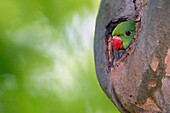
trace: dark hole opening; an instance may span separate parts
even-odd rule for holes
[[[106,28],[105,35],[105,53],[107,61],[107,72],[110,72],[112,67],[116,66],[116,62],[127,52],[123,50],[118,50],[119,54],[117,53],[113,47],[112,36],[113,38],[112,33],[113,29],[114,30],[117,25],[123,22],[131,20],[132,19],[130,19],[127,17],[123,16],[123,17],[114,18],[108,22],[106,26],[104,27]],[[127,50],[128,48],[129,50],[132,48],[128,47],[132,44],[132,41],[131,41],[129,46],[125,49]],[[129,53],[127,53],[126,57],[129,56]],[[135,38],[132,39],[135,41]]]
[[[112,32],[117,25],[122,22],[127,21],[128,21],[128,17],[122,17],[118,18],[114,18],[108,22],[108,24],[104,27],[106,28],[105,35],[105,44],[106,48],[105,52],[107,61],[107,71],[109,72],[114,65],[113,62],[118,60],[122,57],[121,56],[126,52],[119,50],[119,54],[113,49],[111,40],[112,34]]]

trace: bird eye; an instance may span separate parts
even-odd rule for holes
[[[131,34],[131,32],[130,31],[126,31],[125,34],[125,36],[130,36]]]

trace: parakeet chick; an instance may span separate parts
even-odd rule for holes
[[[136,31],[136,29],[135,24],[138,22],[134,21],[127,21],[123,22],[117,25],[115,29],[114,29],[112,33],[113,39],[113,45],[114,49],[118,54],[119,52],[119,50],[126,50],[127,48],[130,44],[130,42],[131,42]]]

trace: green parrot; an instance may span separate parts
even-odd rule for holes
[[[119,50],[126,50],[127,48],[130,44],[130,42],[131,42],[136,31],[136,29],[135,24],[138,22],[134,21],[127,21],[123,22],[117,25],[113,31],[112,33],[113,39],[113,46],[115,51],[119,54]]]

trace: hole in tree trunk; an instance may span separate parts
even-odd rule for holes
[[[113,38],[112,33],[114,29],[115,29],[117,25],[123,22],[131,20],[127,17],[123,16],[123,17],[114,18],[108,22],[108,23],[105,28],[106,28],[105,35],[105,52],[107,63],[107,72],[110,72],[112,67],[115,67],[116,66],[116,62],[120,60],[121,58],[126,57],[126,58],[130,55],[127,51],[127,50],[130,51],[131,51],[132,47],[131,49],[131,44],[134,42],[135,42],[135,38],[131,39],[134,40],[134,41],[131,41],[130,45],[129,45],[127,49],[126,47],[126,51],[122,50],[117,51],[120,53],[118,54],[114,49],[113,47],[112,36]],[[139,21],[141,20],[136,20]]]

